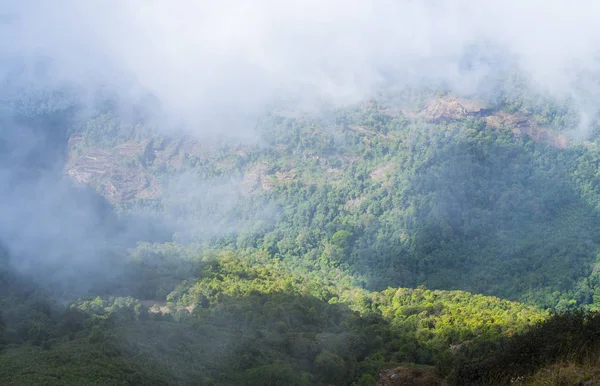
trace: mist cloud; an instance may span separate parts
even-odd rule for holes
[[[124,112],[127,104],[146,103],[147,93],[153,94],[162,112],[158,125],[165,128],[181,127],[199,137],[221,132],[235,137],[253,137],[254,119],[276,106],[308,111],[353,104],[374,96],[383,88],[410,86],[444,86],[459,94],[488,93],[505,72],[518,69],[528,78],[535,90],[562,100],[574,100],[581,113],[582,133],[597,112],[600,100],[598,49],[600,37],[600,3],[589,1],[434,1],[366,1],[346,0],[285,2],[270,0],[241,1],[143,0],[5,0],[0,6],[0,98],[17,95],[24,86],[48,91],[67,86],[77,90],[82,103],[94,110],[93,97],[100,87],[118,95]],[[60,176],[61,158],[53,156],[55,169],[36,169],[41,175],[27,179],[14,163],[34,159],[39,150],[36,144],[46,142],[56,128],[46,122],[32,122],[19,127],[8,120],[1,125],[5,154],[0,156],[1,239],[14,254],[32,256],[43,254],[60,263],[68,255],[87,263],[89,255],[99,254],[109,236],[97,231],[96,204],[84,198],[73,210],[73,187]],[[182,189],[204,192],[204,187],[188,182]],[[230,199],[232,209],[237,201],[236,193]],[[30,260],[34,266],[41,260]]]
[[[3,22],[0,26],[4,44],[0,52],[3,58],[19,57],[31,64],[36,57],[52,58],[53,63],[52,82],[74,82],[89,88],[111,82],[119,86],[125,74],[135,79],[134,86],[121,87],[119,91],[132,99],[143,90],[152,92],[159,99],[171,122],[184,124],[195,133],[231,131],[243,133],[253,118],[275,105],[308,109],[330,104],[337,106],[353,103],[372,96],[382,84],[445,84],[458,92],[469,93],[485,87],[495,73],[510,65],[521,69],[539,90],[563,99],[574,98],[589,112],[600,98],[600,90],[595,79],[599,68],[597,58],[599,34],[600,4],[590,1],[463,1],[320,1],[282,2],[265,0],[216,2],[183,0],[170,1],[62,0],[52,2],[29,0],[8,2],[0,10]],[[463,59],[473,45],[493,53],[488,59],[471,62],[466,72]]]

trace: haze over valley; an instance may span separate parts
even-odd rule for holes
[[[0,6],[0,302],[0,384],[305,385],[377,385],[596,384],[600,378],[600,238],[598,24],[595,2],[389,1],[273,2],[132,1],[8,1]]]

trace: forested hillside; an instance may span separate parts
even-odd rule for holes
[[[465,344],[482,353],[501,337],[508,337],[543,319],[546,313],[521,304],[459,291],[433,291],[425,289],[390,289],[380,292],[370,292],[358,288],[305,279],[287,272],[280,263],[273,262],[262,254],[242,258],[232,252],[210,253],[196,252],[194,279],[184,280],[163,299],[151,300],[120,296],[98,297],[78,300],[62,311],[33,284],[2,282],[3,287],[9,291],[3,301],[3,353],[0,357],[0,379],[10,384],[273,384],[349,384],[355,381],[365,385],[375,383],[380,370],[402,363],[423,364],[438,379],[450,373],[455,358],[449,347]],[[132,263],[131,272],[135,276],[144,264],[155,262],[158,256],[173,261],[189,252],[179,247],[154,249],[154,255],[140,249],[140,259]],[[148,281],[129,277],[126,283],[130,285],[145,285]]]
[[[313,117],[274,111],[259,122],[254,141],[200,140],[181,135],[166,135],[139,116],[130,123],[117,117],[110,105],[94,116],[80,115],[69,94],[40,94],[6,100],[3,106],[6,153],[2,167],[17,163],[29,177],[18,179],[4,194],[7,200],[44,197],[33,192],[60,191],[61,200],[38,200],[31,211],[11,213],[16,222],[2,234],[0,382],[10,384],[130,384],[366,385],[408,382],[414,384],[508,383],[513,378],[539,380],[563,361],[573,368],[572,379],[589,379],[597,374],[588,359],[597,351],[595,314],[551,314],[571,310],[595,311],[600,305],[598,210],[600,194],[595,182],[600,158],[595,141],[569,142],[560,129],[571,120],[569,106],[542,105],[513,100],[486,106],[445,93],[424,93],[409,104],[383,99]],[[39,128],[48,139],[44,148],[21,152],[22,139],[14,128]],[[47,244],[28,245],[34,230],[47,236]]]
[[[7,0],[0,2],[0,368],[0,385],[334,385],[363,386],[434,385],[600,385],[600,3],[591,1],[343,0],[286,1]]]
[[[440,94],[423,96],[417,109],[403,110],[404,106],[374,102],[361,107],[333,112],[323,119],[292,118],[274,114],[264,119],[257,129],[261,141],[255,145],[196,141],[184,138],[144,138],[133,128],[106,116],[73,130],[67,173],[92,185],[124,211],[145,211],[169,219],[177,240],[246,251],[262,250],[298,272],[332,278],[340,275],[365,288],[378,290],[393,286],[457,289],[498,296],[562,310],[577,306],[593,307],[596,288],[593,273],[600,240],[597,234],[599,193],[595,184],[599,155],[593,142],[567,144],[567,139],[554,127],[569,120],[569,110],[513,102],[485,108],[474,106],[474,102]],[[98,132],[112,131],[99,139]]]

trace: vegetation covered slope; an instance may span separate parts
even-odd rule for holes
[[[600,313],[573,312],[554,314],[548,319],[525,332],[517,334],[499,345],[497,350],[483,358],[472,358],[459,360],[454,374],[450,377],[455,384],[507,384],[560,385],[597,384],[600,378],[600,364],[597,357],[600,352]]]
[[[257,128],[262,142],[256,145],[214,144],[186,139],[135,139],[130,127],[121,129],[131,135],[112,151],[92,136],[99,128],[87,125],[77,132],[67,172],[88,182],[125,210],[148,210],[173,220],[176,241],[196,241],[243,250],[265,250],[271,257],[283,260],[291,269],[328,275],[339,271],[354,278],[354,283],[376,291],[391,286],[457,289],[509,298],[560,309],[592,305],[597,290],[593,280],[585,279],[592,273],[600,241],[597,234],[599,193],[596,185],[599,155],[592,142],[566,147],[566,139],[552,128],[552,122],[562,122],[554,108],[538,116],[514,111],[513,105],[491,109],[467,110],[454,97],[429,98],[416,113],[377,104],[341,111],[323,121],[272,115]],[[144,177],[140,185],[126,176],[133,174]],[[112,122],[113,130],[118,130],[118,122]]]
[[[509,382],[509,376],[537,376],[534,371],[569,358],[555,354],[570,343],[562,340],[541,361],[521,362],[529,344],[517,343],[552,324],[538,324],[549,316],[544,310],[597,309],[600,298],[598,263],[598,152],[594,142],[570,145],[556,128],[568,122],[568,112],[551,106],[531,108],[519,102],[481,108],[447,95],[426,97],[416,110],[374,103],[314,119],[275,113],[260,123],[255,144],[161,137],[144,126],[125,124],[108,110],[98,116],[75,119],[50,95],[41,112],[14,101],[5,107],[29,125],[41,125],[48,114],[65,124],[56,126],[53,160],[75,181],[92,186],[119,210],[119,218],[104,204],[114,234],[128,227],[136,227],[135,238],[162,242],[131,245],[131,239],[119,239],[118,253],[110,254],[96,276],[90,278],[85,294],[70,288],[44,269],[33,279],[14,270],[7,255],[0,269],[2,350],[0,354],[0,381],[12,384],[375,384],[382,370],[396,368],[413,376],[412,363],[436,382]],[[129,217],[143,214],[155,223],[141,229]],[[520,360],[522,366],[506,374],[497,370]]]
[[[423,289],[391,289],[381,292],[373,292],[306,279],[286,272],[281,265],[256,256],[252,264],[231,252],[224,252],[216,256],[198,256],[197,277],[183,282],[161,302],[149,309],[142,305],[154,302],[130,297],[99,297],[76,301],[64,312],[52,313],[52,307],[41,297],[14,292],[2,302],[5,330],[3,352],[0,358],[0,381],[4,384],[165,384],[349,384],[355,381],[371,384],[381,369],[406,362],[437,366],[441,374],[447,373],[454,360],[450,346],[466,341],[470,344],[491,344],[500,337],[509,336],[543,319],[544,313],[518,303],[457,291],[434,291]]]

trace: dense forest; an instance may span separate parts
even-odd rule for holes
[[[93,115],[81,113],[76,93],[31,91],[2,99],[1,145],[2,191],[8,220],[0,229],[0,382],[4,384],[95,384],[310,385],[439,384],[505,384],[519,382],[585,382],[599,375],[592,358],[599,352],[600,265],[600,190],[597,184],[600,158],[595,137],[585,142],[568,141],[561,131],[574,123],[572,107],[537,99],[505,98],[483,107],[445,92],[423,92],[402,103],[383,98],[314,117],[279,111],[266,115],[255,128],[254,141],[237,141],[164,134],[141,107],[124,120],[107,100],[100,99]],[[8,210],[24,201],[32,206],[25,211]],[[41,241],[32,244],[32,235],[43,234]]]
[[[123,211],[139,211],[170,218],[175,241],[200,243],[206,247],[231,248],[247,254],[262,250],[294,271],[337,279],[342,276],[353,284],[375,291],[392,286],[415,287],[421,284],[433,289],[458,289],[516,300],[561,311],[578,306],[594,308],[596,256],[600,240],[596,234],[599,198],[595,180],[599,158],[593,141],[566,147],[566,139],[551,127],[569,119],[569,110],[551,106],[544,109],[506,103],[484,113],[488,116],[464,116],[450,110],[446,116],[427,115],[427,109],[451,109],[458,100],[442,95],[424,103],[422,117],[410,119],[410,115],[374,102],[356,109],[337,111],[323,120],[268,116],[257,129],[262,139],[258,145],[215,144],[187,151],[193,144],[166,138],[138,139],[147,147],[127,160],[130,169],[146,171],[162,188],[163,193],[150,198],[117,197],[115,201]],[[137,137],[135,127],[122,125],[114,118],[104,116],[83,126],[74,152],[97,151]],[[115,132],[96,138],[106,128]],[[94,180],[101,191],[105,180]],[[179,153],[165,160],[165,153]]]

